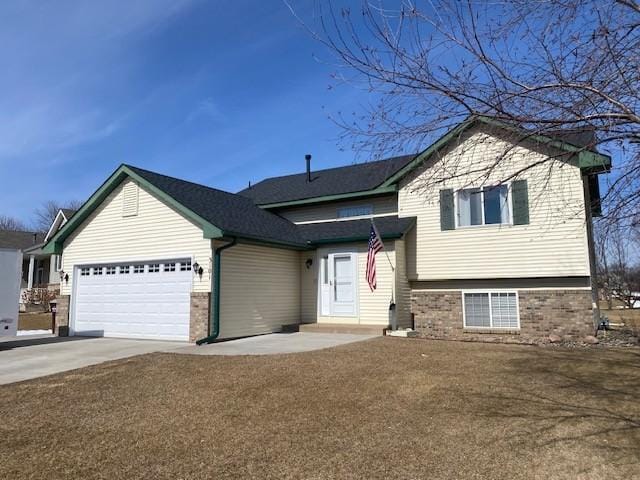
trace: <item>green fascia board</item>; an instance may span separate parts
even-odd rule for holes
[[[389,185],[391,186],[378,187],[374,189],[363,191],[315,197],[276,203],[264,204],[257,205],[261,208],[268,209],[286,207],[310,204],[331,202],[346,199],[352,199],[360,197],[365,197],[378,196],[397,192],[397,189],[395,185]]]
[[[419,165],[427,158],[437,151],[443,148],[453,139],[472,127],[478,122],[513,132],[521,133],[526,131],[491,118],[480,116],[471,116],[445,134],[421,153],[412,161],[384,182],[379,188],[384,188],[397,183],[403,177]],[[577,153],[578,159],[578,165],[580,169],[594,169],[600,172],[608,172],[611,167],[611,157],[607,155],[595,152],[546,136],[538,134],[529,135],[528,139],[549,145],[564,151]]]
[[[369,235],[364,236],[360,235],[362,236],[347,237],[335,239],[323,239],[309,242],[309,246],[319,245],[323,245],[335,243],[348,243],[362,241],[369,241]],[[414,227],[416,223],[415,217],[412,222],[401,232],[394,233],[390,234],[380,234],[383,240],[399,239],[403,237],[406,233]]]
[[[204,238],[219,238],[225,235],[223,231],[181,204],[168,194],[134,172],[125,165],[121,165],[80,208],[71,218],[49,241],[43,248],[43,253],[58,254],[62,252],[62,246],[65,239],[79,226],[86,220],[89,216],[125,178],[130,177],[147,190],[155,195],[187,218],[191,220],[202,228]]]
[[[338,243],[349,243],[369,240],[369,235],[363,236],[347,237],[334,239],[318,240],[310,242],[309,243],[310,246],[331,244]],[[402,238],[403,234],[401,233],[394,233],[396,234],[381,235],[382,239],[385,240],[397,239]]]
[[[223,236],[237,239],[239,243],[266,246],[277,248],[292,250],[308,250],[309,248],[307,245],[299,243],[281,241],[241,234],[225,231]]]

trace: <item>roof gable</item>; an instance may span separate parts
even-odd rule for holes
[[[524,129],[482,116],[472,116],[446,133],[383,183],[380,187],[386,187],[397,183],[402,178],[437,152],[445,148],[453,141],[460,137],[463,133],[480,124],[517,134],[523,138],[519,141],[534,141],[576,155],[578,159],[579,168],[596,173],[607,172],[611,167],[611,157],[592,150],[594,142],[593,134],[589,134],[573,132],[553,132],[553,136],[529,133]]]
[[[86,220],[89,216],[125,178],[131,178],[154,195],[200,227],[205,238],[221,238],[225,236],[231,236],[294,247],[303,248],[306,244],[299,236],[293,224],[282,218],[255,206],[251,200],[244,197],[127,165],[121,165],[62,227],[52,237],[42,250],[46,253],[58,253],[62,251],[62,244],[67,237]]]

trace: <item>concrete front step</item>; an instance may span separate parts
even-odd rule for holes
[[[301,324],[297,326],[299,332],[322,333],[338,333],[351,334],[374,335],[378,335],[382,336],[387,328],[386,326],[378,325],[355,325],[326,323],[314,323],[312,324]]]

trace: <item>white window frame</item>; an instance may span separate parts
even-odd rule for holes
[[[456,229],[460,229],[484,227],[495,227],[513,225],[513,210],[511,207],[511,194],[511,182],[505,182],[500,184],[488,185],[477,187],[466,187],[458,189],[454,191],[454,207],[455,225]],[[485,197],[484,190],[498,187],[504,184],[507,188],[507,194],[505,203],[508,210],[508,221],[505,223],[499,223],[485,224],[485,210],[484,206],[485,202]],[[458,199],[459,193],[465,190],[471,190],[474,189],[480,189],[481,203],[481,213],[482,223],[478,225],[461,225],[460,220],[459,203]]]
[[[463,321],[463,328],[471,330],[473,329],[478,330],[520,330],[521,326],[520,321],[519,295],[517,290],[509,289],[470,289],[466,290],[462,290],[461,294]],[[516,304],[516,313],[517,327],[497,327],[493,326],[492,309],[492,294],[496,293],[504,293],[515,294]],[[473,294],[484,293],[488,294],[489,302],[489,306],[490,326],[487,327],[483,326],[467,326],[466,321],[465,294],[469,293]]]

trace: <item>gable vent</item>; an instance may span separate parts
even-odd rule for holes
[[[124,185],[123,192],[123,217],[136,216],[138,213],[138,187],[136,183],[132,182],[128,182],[128,183]]]

